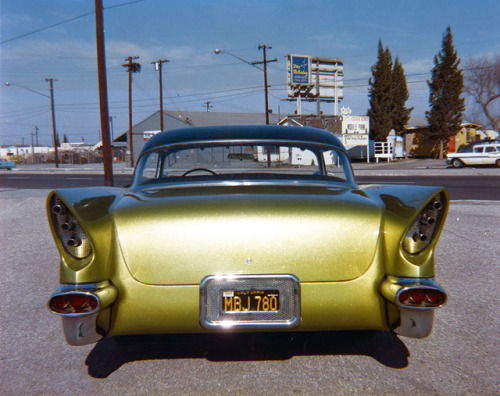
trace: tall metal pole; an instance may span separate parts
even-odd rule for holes
[[[50,95],[51,103],[52,121],[53,137],[54,147],[54,153],[55,167],[58,168],[59,166],[58,151],[57,147],[58,143],[56,131],[56,127],[55,114],[54,103],[53,86],[53,82],[58,80],[51,78],[45,78],[45,82],[49,82],[50,86]]]
[[[103,13],[102,0],[95,0],[96,28],[96,36],[97,58],[98,70],[99,92],[101,131],[103,156],[104,178],[104,186],[113,186],[112,154],[110,137],[109,118],[107,87],[105,52],[103,21]]]

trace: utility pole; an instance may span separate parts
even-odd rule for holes
[[[265,109],[266,125],[269,125],[269,116],[268,95],[267,71],[267,63],[271,62],[275,62],[278,60],[275,58],[271,60],[267,61],[266,54],[266,49],[272,49],[272,47],[264,45],[259,45],[258,48],[263,50],[263,62],[252,62],[253,65],[263,63],[264,78],[265,96]],[[271,168],[271,156],[270,149],[268,146],[267,151],[267,166]]]
[[[129,74],[129,132],[128,136],[130,156],[130,166],[134,168],[133,144],[132,118],[132,73],[140,72],[142,66],[137,62],[133,62],[133,60],[138,59],[139,55],[134,57],[130,56],[125,59],[128,63],[121,65],[124,67],[126,67]]]
[[[53,137],[54,147],[54,151],[55,167],[58,168],[59,166],[58,151],[57,147],[58,143],[56,132],[56,127],[55,114],[54,103],[53,86],[53,82],[58,80],[51,78],[45,78],[45,81],[50,83],[50,95],[51,103],[52,121]]]
[[[32,157],[32,164],[35,164],[35,158],[34,141],[34,132],[31,132],[31,141]]]
[[[102,135],[103,164],[104,170],[104,186],[113,186],[112,153],[110,137],[107,85],[104,36],[103,19],[103,11],[102,0],[95,0],[96,30],[97,63],[98,69],[99,92],[100,112],[100,116]]]
[[[34,128],[35,127],[36,144],[37,148],[39,146],[38,133],[39,129],[35,124]]]
[[[109,116],[110,125],[111,139],[113,142],[114,138],[114,134],[113,123],[113,118],[116,118],[116,116]]]
[[[272,47],[270,46],[263,45],[259,45],[258,48],[263,50],[263,61],[251,62],[253,66],[254,65],[263,63],[264,71],[264,75],[265,97],[265,107],[266,123],[268,126],[269,122],[269,116],[268,95],[267,71],[267,63],[274,62],[278,61],[275,57],[274,59],[268,61],[266,58],[266,50],[268,49],[272,49]]]
[[[206,107],[206,111],[209,112],[209,109],[213,107],[214,106],[210,104],[213,102],[210,101],[206,101],[208,102],[204,102],[204,106]]]
[[[159,87],[160,107],[160,130],[162,131],[164,130],[163,113],[163,106],[162,75],[162,64],[170,61],[167,59],[163,59],[155,62],[150,63],[155,64],[155,68],[159,71]]]
[[[317,109],[317,115],[320,116],[321,114],[321,110],[320,105],[321,101],[320,96],[320,77],[319,68],[320,70],[319,63],[319,58],[316,63],[316,93],[317,97],[316,101]]]

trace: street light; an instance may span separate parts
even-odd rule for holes
[[[50,96],[34,90],[12,82],[5,82],[5,86],[16,86],[48,98],[51,100],[52,123],[53,129],[54,157],[55,155],[55,167],[57,168],[59,167],[59,163],[57,147],[57,138],[56,133],[55,114],[54,104],[53,91],[53,82],[58,80],[50,78],[46,78],[45,81],[50,83]]]
[[[265,99],[265,110],[266,124],[269,124],[269,119],[268,96],[267,71],[267,63],[274,62],[278,59],[266,60],[266,49],[271,49],[272,47],[264,45],[259,45],[258,48],[263,50],[263,61],[258,61],[250,62],[226,50],[217,49],[213,50],[216,55],[223,54],[227,54],[264,72],[264,77]],[[258,64],[263,64],[263,68],[256,65]]]
[[[229,50],[214,49],[214,53],[218,55],[221,54],[227,54],[245,63],[249,64],[249,65],[258,69],[262,71],[264,71],[264,69],[260,67],[257,66],[251,62],[248,61],[228,51]]]
[[[10,82],[5,82],[5,86],[9,87],[10,86],[14,86],[14,85],[27,90],[45,97],[50,98],[50,96],[34,90],[23,86],[16,83]]]

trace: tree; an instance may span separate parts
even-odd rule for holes
[[[495,130],[500,130],[500,56],[496,56],[495,58],[483,57],[470,60],[465,69],[465,91],[474,98],[475,102],[480,108],[487,120],[485,126],[491,127]]]
[[[66,133],[63,135],[63,143],[68,143],[68,139]]]
[[[369,97],[370,107],[367,114],[370,118],[370,138],[376,141],[385,141],[393,125],[392,116],[393,118],[392,79],[392,56],[388,48],[384,49],[381,39],[379,40],[378,49],[378,57],[377,62],[371,67],[372,75],[369,81],[370,88],[369,91]]]
[[[398,57],[396,57],[392,73],[393,95],[393,115],[392,126],[397,133],[403,131],[410,118],[410,114],[414,107],[408,108],[405,106],[408,99],[409,99],[409,95],[406,78],[402,64],[400,62]]]
[[[453,37],[449,25],[443,37],[442,48],[440,52],[435,56],[434,61],[435,65],[432,70],[431,81],[427,80],[430,91],[429,103],[431,108],[426,113],[426,117],[429,124],[429,134],[432,139],[440,143],[439,150],[439,158],[443,158],[443,153],[448,140],[451,136],[455,136],[461,130],[462,114],[465,108],[464,98],[462,98],[463,86],[464,81],[462,72],[459,68],[460,61],[453,45]]]

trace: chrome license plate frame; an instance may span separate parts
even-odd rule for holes
[[[299,280],[292,274],[269,274],[261,275],[251,274],[249,275],[210,275],[203,279],[200,286],[200,323],[202,327],[209,329],[230,329],[235,328],[246,329],[291,328],[297,326],[300,322],[300,287]],[[224,298],[236,295],[242,295],[253,292],[273,291],[277,292],[279,300],[276,308],[273,304],[274,309],[262,310],[242,309],[238,310],[232,309],[228,312],[224,309]]]

